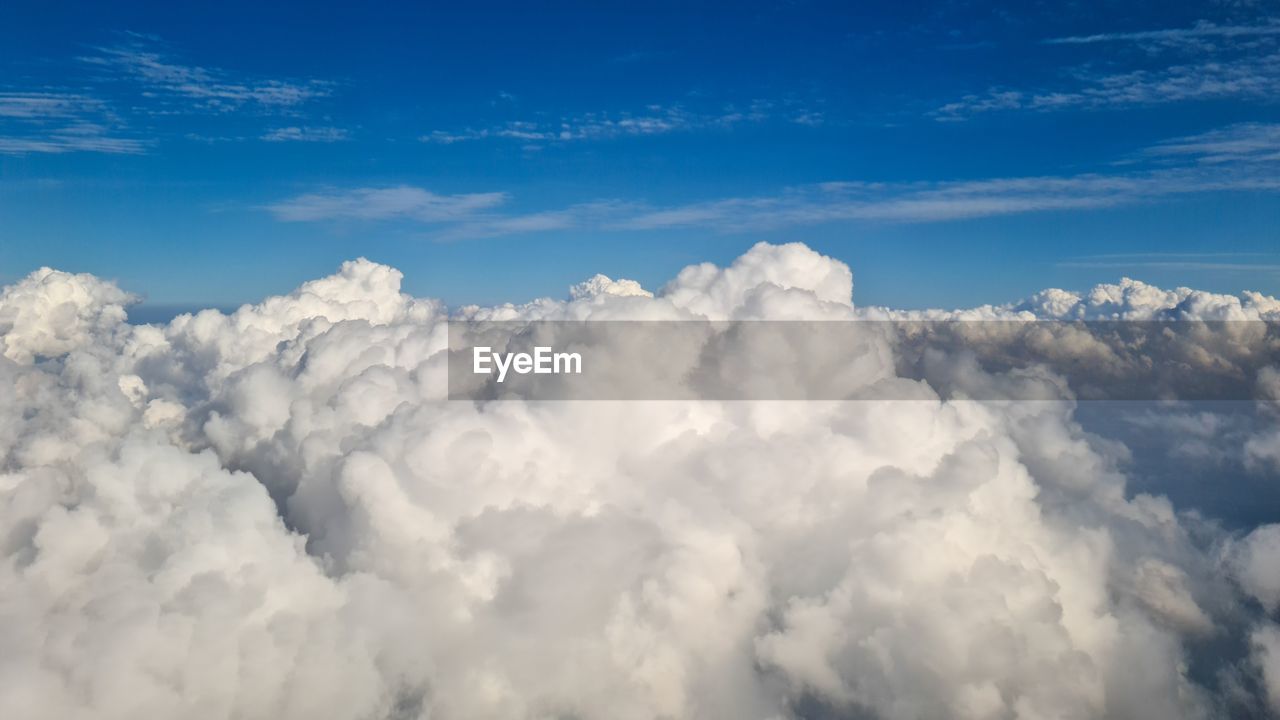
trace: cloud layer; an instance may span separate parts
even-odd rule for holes
[[[929,382],[894,378],[884,365],[862,364],[859,371],[913,387],[919,401],[840,403],[464,403],[444,401],[446,319],[836,319],[857,317],[850,269],[801,245],[759,245],[727,267],[692,265],[658,292],[599,276],[577,286],[569,300],[455,310],[401,293],[399,271],[358,259],[335,274],[227,315],[210,309],[157,327],[127,324],[128,294],[97,278],[42,269],[0,294],[0,526],[6,528],[0,572],[0,716],[27,718],[239,717],[332,718],[608,717],[1150,718],[1248,716],[1280,711],[1277,525],[1231,534],[1156,495],[1126,493],[1128,450],[1081,427],[1072,403],[956,403],[939,401]],[[986,313],[1144,317],[1274,309],[1275,299],[1163,290],[1129,282],[1078,295],[1057,291]],[[1015,377],[973,366],[966,382],[1010,383]],[[892,355],[892,347],[872,339],[864,351]]]
[[[1115,162],[1108,172],[931,182],[834,181],[790,187],[768,195],[720,198],[681,204],[656,205],[638,200],[598,198],[549,210],[521,213],[504,210],[510,195],[500,192],[445,195],[415,186],[332,188],[282,199],[266,206],[279,221],[363,220],[368,221],[405,220],[431,226],[431,236],[441,241],[571,229],[618,232],[703,228],[717,232],[735,233],[843,222],[889,222],[932,223],[1040,212],[1100,209],[1166,201],[1210,192],[1273,193],[1280,189],[1276,168],[1280,155],[1280,124],[1242,123],[1195,135],[1168,139]]]
[[[1251,25],[1220,25],[1203,21],[1188,27],[1046,39],[1042,44],[1064,50],[1090,51],[1076,59],[1079,65],[1064,67],[1063,77],[1037,88],[993,86],[984,92],[968,94],[938,108],[933,115],[940,121],[958,121],[989,112],[1025,111],[1102,110],[1227,99],[1264,100],[1274,96],[1280,84],[1279,22],[1269,21]],[[1119,48],[1117,59],[1102,60],[1095,47],[1101,43]]]
[[[38,86],[26,91],[0,92],[0,156],[81,152],[113,154],[141,154],[154,148],[159,140],[156,123],[158,119],[226,116],[297,117],[305,107],[330,96],[336,84],[322,80],[249,77],[218,68],[184,64],[175,59],[155,37],[126,32],[122,43],[93,49],[89,54],[79,57],[60,85]],[[348,131],[337,127],[291,125],[268,130],[259,137],[268,142],[334,142],[347,139]],[[204,134],[190,131],[183,134],[189,139],[214,140]],[[69,91],[61,85],[69,84],[79,89]]]

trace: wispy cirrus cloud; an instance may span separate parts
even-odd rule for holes
[[[79,151],[115,154],[136,154],[145,151],[146,142],[128,134],[123,120],[104,102],[87,94],[45,90],[34,92],[0,92],[0,154],[56,154]]]
[[[1127,55],[1108,58],[1110,70],[1098,70],[1098,58],[1092,56],[1088,65],[1066,68],[1061,78],[1036,88],[993,86],[981,92],[968,94],[938,107],[932,114],[939,121],[957,121],[985,113],[1004,111],[1026,111],[1095,110],[1221,99],[1248,99],[1269,100],[1280,95],[1280,23],[1243,26],[1222,26],[1202,22],[1192,27],[1125,33],[1113,33],[1049,39],[1044,44],[1062,46],[1092,45],[1098,43],[1135,43],[1147,48],[1139,64],[1123,70],[1124,62],[1138,62]]]
[[[1280,256],[1280,253],[1242,252],[1181,252],[1150,251],[1146,252],[1110,253],[1095,254],[1076,256],[1075,260],[1091,261],[1106,260],[1167,259],[1173,258],[1180,259],[1229,258],[1266,257]]]
[[[0,118],[10,118],[26,120],[72,119],[91,114],[105,114],[107,110],[105,104],[99,99],[84,94],[44,91],[46,92],[10,92],[0,93]]]
[[[307,104],[329,95],[335,84],[322,80],[249,77],[218,68],[184,64],[171,58],[154,38],[130,33],[126,43],[99,48],[72,65],[67,81],[74,81],[74,91],[59,87],[41,87],[0,92],[0,154],[50,154],[76,152],[119,154],[142,154],[164,137],[210,139],[209,132],[173,131],[157,121],[160,116],[225,115],[234,112],[241,116],[298,118]],[[211,136],[221,140],[240,140],[256,137],[265,141],[333,142],[347,138],[347,131],[341,128],[300,124],[246,132],[241,128]]]
[[[0,154],[25,154],[29,153],[56,154],[81,151],[111,154],[138,154],[145,151],[148,143],[138,139],[113,136],[107,128],[91,124],[77,124],[56,128],[43,133],[20,136],[0,136]]]
[[[982,93],[970,94],[939,107],[933,114],[937,120],[954,121],[993,111],[1024,110],[1043,112],[1071,109],[1100,109],[1230,98],[1250,98],[1269,99],[1280,95],[1280,53],[1225,61],[1211,61],[1174,65],[1156,70],[1141,70],[1099,75],[1081,73],[1076,76],[1077,86],[1068,88],[1032,90],[998,87],[991,88]]]
[[[504,139],[528,142],[566,142],[604,140],[622,137],[650,136],[715,129],[722,129],[764,121],[773,118],[776,110],[775,103],[756,99],[744,106],[727,105],[713,112],[696,112],[679,105],[649,105],[643,111],[612,113],[596,112],[564,117],[549,121],[515,120],[483,128],[470,128],[454,131],[437,130],[419,137],[422,142],[445,144],[488,139]],[[794,123],[813,126],[823,124],[823,113],[802,108],[789,108],[784,117]]]
[[[82,62],[113,72],[112,77],[135,82],[141,85],[146,96],[160,106],[154,109],[165,112],[184,111],[212,112],[216,113],[249,110],[268,112],[289,110],[332,93],[333,83],[314,79],[282,79],[240,76],[223,69],[183,64],[157,49],[149,39],[136,36],[133,42],[125,44],[98,48],[96,53],[81,58]]]
[[[830,182],[789,188],[771,195],[726,198],[667,206],[617,199],[598,199],[530,213],[503,213],[504,193],[444,196],[410,186],[381,189],[361,189],[304,195],[269,207],[281,220],[363,219],[368,220],[411,219],[435,225],[432,236],[443,241],[562,230],[622,232],[699,228],[715,232],[738,233],[850,221],[920,223],[942,222],[1037,212],[1083,210],[1122,206],[1208,192],[1280,192],[1280,157],[1256,151],[1274,131],[1269,125],[1228,128],[1155,146],[1144,154],[1150,161],[1147,167],[1119,172],[932,182]]]
[[[480,211],[493,208],[507,201],[508,194],[500,192],[442,195],[417,187],[401,185],[392,187],[366,188],[309,193],[265,206],[277,219],[294,222],[329,220],[377,220],[406,219],[426,223],[439,223],[463,220]]]
[[[1180,261],[1147,261],[1143,262],[1116,262],[1112,263],[1094,262],[1057,262],[1056,267],[1084,269],[1134,269],[1138,268],[1155,270],[1240,272],[1257,273],[1280,273],[1280,264],[1235,263]]]
[[[1173,139],[1157,144],[1146,151],[1148,155],[1181,158],[1192,158],[1201,163],[1255,162],[1280,162],[1280,124],[1252,123],[1242,123],[1200,134]]]
[[[1216,191],[1280,190],[1280,176],[1263,172],[1210,173],[1182,167],[1122,175],[1092,174],[1006,178],[953,182],[890,183],[838,182],[794,188],[775,196],[725,199],[642,212],[611,224],[613,228],[627,230],[650,230],[681,227],[706,227],[725,232],[742,232],[843,221],[940,222],[1048,211],[1097,209],[1151,201],[1182,194]]]
[[[619,218],[625,218],[647,209],[644,204],[614,199],[583,202],[571,205],[566,208],[503,216],[491,214],[481,214],[436,231],[431,238],[444,242],[585,228],[613,229]]]
[[[1280,272],[1280,262],[1260,262],[1259,258],[1277,259],[1277,254],[1251,253],[1135,253],[1124,255],[1087,256],[1055,263],[1055,267],[1081,269],[1135,269],[1270,273]]]
[[[1178,44],[1210,38],[1221,38],[1230,39],[1280,35],[1280,22],[1255,25],[1219,25],[1206,21],[1202,21],[1189,28],[1160,29],[1148,31],[1094,34],[1090,35],[1055,38],[1042,41],[1046,44],[1074,45],[1113,42],[1157,43]]]
[[[1166,252],[1107,253],[1076,256],[1056,263],[1055,267],[1081,269],[1110,269],[1127,270],[1140,269],[1267,273],[1280,272],[1280,252]]]
[[[332,127],[291,126],[273,129],[262,135],[260,139],[271,142],[312,142],[329,143],[343,141],[349,139],[349,132],[342,128]]]
[[[1136,189],[1132,179],[1089,175],[1072,177],[1039,177],[998,179],[967,182],[901,183],[834,182],[794,188],[776,196],[732,198],[644,212],[614,223],[613,227],[626,230],[649,230],[682,227],[713,227],[729,233],[853,220],[904,222],[935,222],[1039,211],[1104,207],[1123,203]]]

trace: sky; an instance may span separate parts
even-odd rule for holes
[[[1273,2],[1147,2],[862,4],[805,2],[747,3],[328,4],[15,3],[0,4],[0,283],[12,283],[42,265],[114,279],[153,308],[235,305],[287,290],[361,256],[401,269],[407,291],[462,305],[564,296],[569,286],[599,272],[630,277],[653,289],[690,262],[731,260],[759,241],[801,241],[852,266],[855,302],[908,308],[969,306],[1021,297],[1048,286],[1078,289],[1127,276],[1166,286],[1280,294],[1280,4]]]
[[[1280,2],[666,3],[91,3],[0,0],[0,638],[0,718],[428,718],[1110,718],[1280,718],[1280,312],[1280,282]],[[844,389],[848,402],[527,402],[511,391],[480,402],[449,401],[449,324],[483,321],[729,319],[725,333],[647,354],[584,345],[583,397],[622,397],[668,370],[695,399],[725,388]],[[738,322],[875,319],[910,320],[857,332],[851,344],[733,332]],[[1106,390],[1178,389],[1187,376],[1195,389],[1250,390],[1252,402],[1094,402]],[[1196,319],[1192,333],[1140,333],[1142,323]]]

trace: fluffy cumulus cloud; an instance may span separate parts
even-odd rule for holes
[[[16,718],[786,718],[1205,718],[1280,712],[1280,573],[1277,525],[1231,532],[1156,495],[1128,491],[1129,450],[1082,427],[1074,403],[944,401],[928,380],[893,377],[892,363],[862,365],[866,382],[895,382],[908,402],[458,402],[444,399],[448,318],[515,319],[854,319],[872,312],[853,306],[850,268],[799,245],[757,246],[729,266],[693,265],[655,294],[630,281],[597,276],[575,287],[568,300],[457,310],[401,293],[399,271],[359,259],[293,292],[225,314],[211,309],[161,325],[128,325],[126,293],[90,276],[40,270],[0,294],[0,637],[0,716]],[[1275,299],[1233,298],[1125,283],[1080,296],[1056,291],[988,313],[1054,317],[1257,317],[1277,311]],[[1006,383],[1008,376],[971,363],[966,382]],[[868,348],[891,358],[895,344],[876,335]]]

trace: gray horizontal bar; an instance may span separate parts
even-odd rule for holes
[[[1101,400],[1274,401],[1280,398],[1280,324],[1249,321],[906,321],[450,321],[448,397],[457,400],[930,400],[935,398],[983,400]]]

